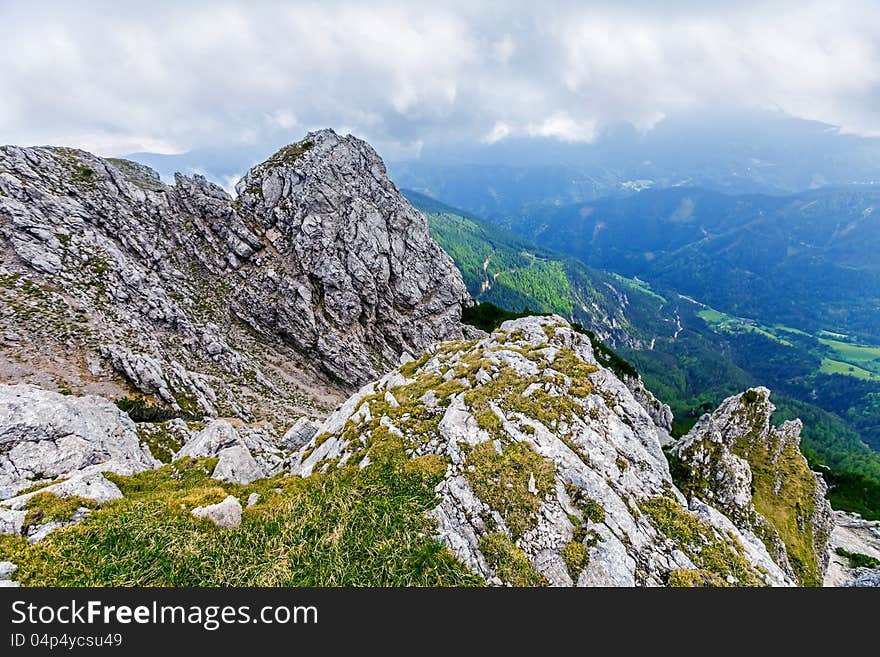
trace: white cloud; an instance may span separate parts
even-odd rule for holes
[[[527,127],[527,131],[530,136],[550,137],[567,142],[592,142],[596,136],[596,121],[592,120],[577,121],[565,115],[554,115],[537,124],[531,124]]]
[[[509,136],[513,131],[509,124],[501,121],[495,123],[490,131],[480,140],[484,143],[490,144],[495,143]]]
[[[510,34],[504,34],[501,38],[494,42],[492,48],[492,54],[495,61],[501,64],[506,64],[512,57],[516,50],[516,46],[514,41]]]
[[[290,130],[299,124],[295,115],[292,111],[285,109],[280,109],[266,115],[270,124],[284,130]]]
[[[773,107],[793,115],[830,122],[856,134],[880,134],[880,4],[870,1],[739,3],[622,3],[594,2],[505,3],[504,15],[490,2],[404,3],[389,0],[366,4],[351,1],[282,3],[213,1],[179,3],[19,2],[8,0],[0,5],[0,143],[59,143],[82,146],[108,154],[139,150],[174,152],[205,146],[289,141],[308,129],[325,126],[348,129],[377,143],[385,153],[417,153],[422,145],[455,140],[494,141],[516,136],[539,135],[570,141],[589,141],[610,124],[626,121],[646,131],[664,116],[704,107]]]

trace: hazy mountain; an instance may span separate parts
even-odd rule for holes
[[[454,144],[439,148],[425,147],[417,160],[391,163],[391,176],[399,185],[429,194],[478,215],[503,222],[519,216],[528,216],[535,208],[588,201],[607,196],[631,194],[637,190],[689,186],[735,194],[754,193],[790,193],[828,185],[880,183],[880,140],[840,134],[834,127],[770,112],[680,115],[663,120],[643,134],[628,126],[601,133],[593,143],[581,144],[539,139],[512,139],[484,145]]]

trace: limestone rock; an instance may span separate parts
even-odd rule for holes
[[[221,450],[218,454],[218,462],[212,474],[213,478],[230,483],[247,484],[266,476],[264,471],[258,464],[247,448],[242,445],[235,445]]]
[[[174,456],[175,461],[187,457],[196,458],[217,457],[218,461],[212,474],[213,478],[231,483],[246,484],[269,475],[268,471],[253,456],[246,441],[235,427],[226,420],[218,419],[207,424],[204,429],[193,436]],[[252,446],[256,448],[264,443],[252,442]],[[273,447],[267,444],[266,449],[272,451]],[[278,461],[279,466],[281,461],[279,456]]]
[[[851,587],[880,587],[880,568],[871,569],[867,568],[858,568],[854,569],[852,578],[846,582],[844,586]]]
[[[21,533],[25,519],[27,515],[26,511],[0,507],[0,534],[13,535],[18,535]]]
[[[640,377],[624,376],[621,378],[632,393],[634,397],[642,406],[657,426],[668,434],[672,431],[673,415],[671,408],[668,405],[661,402],[646,388]],[[665,446],[672,443],[671,437],[661,436],[663,445]]]
[[[89,499],[101,504],[124,497],[116,485],[105,478],[101,472],[93,471],[86,471],[77,474],[69,479],[44,487],[32,492],[19,495],[0,502],[0,507],[4,506],[14,510],[21,510],[31,498],[40,493],[50,493],[61,498],[78,497]]]
[[[243,420],[265,419],[282,424],[305,414],[318,414],[364,382],[440,340],[461,338],[460,309],[468,294],[452,261],[430,237],[426,218],[414,209],[390,181],[378,154],[364,141],[325,130],[314,132],[253,168],[237,185],[237,199],[201,176],[175,176],[175,185],[165,185],[151,169],[127,160],[103,159],[76,149],[0,147],[0,296],[16,312],[0,315],[0,334],[15,337],[0,343],[17,364],[19,377],[58,387],[59,375],[74,391],[95,390],[110,397],[128,396],[133,386],[152,403],[188,417],[236,416]]]
[[[17,569],[17,567],[14,563],[7,561],[0,561],[0,580],[10,580]]]
[[[288,258],[265,256],[277,274],[277,282],[268,282],[265,292],[248,285],[237,298],[239,307],[262,323],[268,323],[335,377],[348,383],[363,383],[378,376],[386,367],[396,364],[403,353],[417,354],[442,339],[461,338],[460,306],[468,297],[464,284],[450,257],[431,239],[426,218],[413,208],[389,181],[382,161],[366,142],[327,130],[309,133],[303,141],[283,149],[247,173],[236,187],[241,205],[237,213],[278,234],[273,246]]]
[[[857,515],[835,510],[834,514],[835,524],[829,546],[829,564],[825,574],[824,586],[846,586],[848,582],[856,578],[856,572],[851,566],[846,553],[864,555],[880,561],[880,521],[865,520]],[[838,550],[844,553],[839,554]]]
[[[430,513],[437,522],[439,539],[467,566],[490,582],[527,585],[650,586],[709,577],[725,585],[791,585],[794,581],[774,562],[762,541],[707,504],[690,505],[674,485],[662,447],[669,434],[623,381],[596,361],[590,340],[559,317],[531,317],[505,322],[496,332],[472,340],[442,343],[415,363],[407,363],[361,389],[331,414],[312,439],[290,458],[290,472],[306,476],[329,463],[358,463],[361,468],[373,467],[376,446],[390,439],[400,440],[408,457],[436,463],[438,506]],[[707,543],[728,557],[723,567],[704,556]],[[691,526],[696,542],[673,530],[679,522]],[[526,564],[514,572],[510,563]]]
[[[281,444],[288,449],[292,451],[298,449],[312,438],[318,432],[318,425],[305,416],[297,420],[283,436],[281,440]]]
[[[196,517],[209,519],[219,527],[224,529],[237,527],[241,522],[242,507],[239,501],[235,496],[229,495],[221,502],[211,505],[195,508],[190,512]]]
[[[198,458],[216,457],[223,449],[241,444],[241,439],[235,428],[226,420],[218,419],[210,422],[200,431],[190,438],[175,455],[173,460],[179,460],[186,457]]]
[[[770,425],[770,417],[775,408],[769,400],[770,391],[765,388],[756,388],[725,400],[715,412],[703,416],[687,435],[675,444],[671,453],[680,465],[678,483],[685,494],[711,504],[730,518],[738,528],[759,535],[777,564],[805,585],[820,585],[828,562],[828,543],[834,524],[830,506],[825,498],[826,486],[821,477],[811,471],[799,448],[801,425],[799,421],[787,421],[777,428]]]
[[[75,397],[63,395],[28,385],[0,385],[0,499],[7,498],[37,482],[72,476],[79,472],[108,471],[128,476],[160,465],[139,442],[134,423],[110,401],[94,396]]]

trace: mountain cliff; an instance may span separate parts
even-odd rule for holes
[[[509,320],[490,334],[464,326],[459,319],[468,294],[453,261],[429,238],[427,221],[398,194],[374,151],[361,140],[322,130],[282,149],[239,181],[236,199],[197,176],[166,186],[146,167],[65,149],[5,147],[0,158],[0,221],[3,293],[0,398],[0,571],[27,585],[452,585],[781,586],[819,583],[825,571],[832,520],[821,479],[810,471],[799,452],[796,423],[770,428],[772,406],[761,388],[729,400],[678,443],[670,437],[671,414],[631,371],[616,373],[603,346],[558,315]]]
[[[5,383],[25,381],[51,388],[120,397],[139,393],[178,412],[288,421],[300,413],[319,413],[353,386],[378,376],[404,354],[416,355],[437,340],[461,337],[459,317],[466,290],[451,260],[429,237],[427,224],[388,180],[382,161],[367,143],[326,130],[310,134],[252,169],[239,184],[237,199],[201,177],[176,176],[175,186],[165,186],[154,172],[131,161],[102,159],[73,149],[4,147],[0,152],[0,289],[5,304],[0,321],[0,372]]]

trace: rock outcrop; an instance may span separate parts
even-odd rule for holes
[[[285,148],[249,172],[238,185],[238,199],[199,176],[177,176],[175,186],[164,185],[153,171],[131,161],[99,158],[83,151],[61,148],[0,147],[0,336],[0,382],[29,382],[48,388],[113,397],[131,396],[132,387],[153,403],[184,415],[237,416],[246,421],[265,418],[287,428],[301,415],[312,415],[336,404],[347,392],[398,363],[402,354],[417,355],[435,341],[461,337],[460,309],[467,292],[451,260],[429,236],[426,220],[396,191],[375,151],[361,140],[325,129]]]
[[[830,558],[824,581],[824,586],[880,586],[880,521],[865,520],[857,515],[835,510],[835,525],[831,534],[829,554]]]
[[[436,488],[439,502],[433,512],[440,540],[474,571],[496,584],[611,586],[654,585],[792,585],[793,579],[775,562],[760,539],[699,499],[690,504],[674,485],[662,447],[669,436],[615,374],[597,363],[590,341],[556,316],[507,321],[491,335],[477,340],[448,342],[359,390],[325,421],[315,437],[291,458],[291,473],[303,475],[338,467],[370,468],[377,452],[397,440],[415,467],[431,468],[443,476]]]
[[[184,458],[218,458],[217,463],[212,473],[213,478],[231,483],[246,484],[256,480],[277,474],[282,464],[281,449],[260,431],[243,429],[244,435],[226,420],[218,419],[207,424],[205,428],[191,436],[173,458],[175,461]]]
[[[341,381],[360,384],[375,378],[403,354],[417,355],[435,342],[461,337],[460,308],[469,295],[451,259],[430,237],[426,218],[413,208],[388,179],[383,162],[366,142],[327,130],[309,134],[304,141],[284,148],[250,172],[237,184],[239,214],[254,219],[268,235],[272,248],[260,256],[265,285],[244,287],[237,296],[237,309],[263,325],[270,325]]]
[[[737,527],[760,537],[777,563],[804,585],[820,586],[828,561],[828,545],[834,522],[830,506],[825,498],[827,488],[821,476],[811,471],[799,448],[801,425],[800,421],[788,421],[777,427],[771,426],[770,419],[775,407],[769,400],[770,391],[765,388],[756,388],[725,400],[715,412],[703,416],[688,434],[675,444],[672,450],[674,478],[685,495],[710,503],[732,520]]]
[[[105,471],[128,475],[156,467],[160,463],[141,445],[133,421],[111,402],[96,396],[74,397],[40,389],[30,385],[0,385],[0,499],[9,498],[17,492],[38,484],[62,478],[80,481],[84,475]]]
[[[222,501],[218,503],[194,508],[191,512],[193,516],[210,520],[220,528],[225,529],[233,528],[237,526],[241,523],[242,513],[242,507],[240,502],[235,496],[229,495]]]

